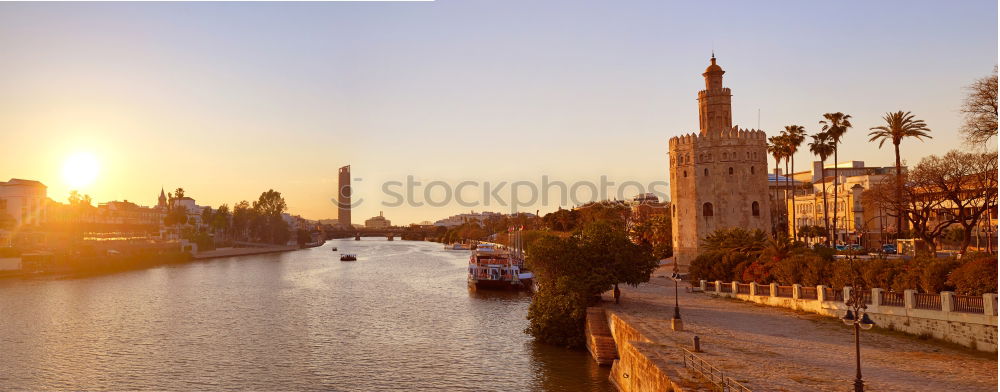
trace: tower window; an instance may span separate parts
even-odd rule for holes
[[[759,203],[756,201],[755,200],[752,204],[752,215],[755,216],[760,216],[760,210]]]
[[[729,167],[728,170],[729,175],[733,175],[734,174],[734,170],[733,167]]]
[[[712,216],[714,215],[713,210],[713,205],[710,203],[704,203],[703,206],[703,216],[707,217]]]
[[[755,174],[755,170],[753,166],[750,167],[750,172],[751,174]]]
[[[706,167],[706,169],[704,169],[704,175],[707,176],[709,175],[709,171]]]
[[[685,171],[687,170],[683,171],[683,177],[686,178],[687,176],[687,172]]]

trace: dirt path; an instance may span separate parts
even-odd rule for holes
[[[622,304],[607,303],[606,308],[630,316],[655,343],[676,344],[690,348],[693,335],[699,335],[704,352],[701,356],[756,391],[801,391],[805,390],[846,391],[852,387],[855,371],[853,329],[834,318],[759,305],[731,299],[716,298],[704,293],[686,293],[682,285],[679,298],[685,329],[683,333],[670,331],[669,319],[673,313],[674,297],[673,282],[662,277],[668,273],[658,271],[651,282],[635,288],[622,288]],[[934,341],[926,341],[900,333],[880,331],[876,329],[861,332],[862,369],[867,391],[996,391],[998,369],[996,356]],[[611,301],[607,293],[604,299]]]

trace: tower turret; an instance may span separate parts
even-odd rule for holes
[[[732,128],[731,101],[731,91],[723,86],[723,76],[725,72],[717,63],[713,52],[710,64],[702,75],[705,80],[706,89],[698,92],[700,134],[704,135],[710,133],[716,134]]]

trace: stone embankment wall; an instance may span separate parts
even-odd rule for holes
[[[690,386],[698,384],[682,376],[683,367],[679,352],[673,359],[663,356],[665,350],[670,351],[669,347],[654,343],[642,334],[626,316],[600,308],[589,308],[588,313],[588,325],[591,321],[605,320],[617,350],[617,359],[613,359],[610,379],[621,392],[653,392],[699,390]],[[599,340],[605,331],[601,328],[588,328],[588,345],[595,339]]]
[[[869,294],[867,313],[877,326],[920,336],[925,336],[988,352],[998,352],[998,341],[997,294],[984,294],[982,298],[957,296],[950,292],[944,292],[939,295],[918,294],[915,290],[906,290],[902,293],[888,293],[880,288],[873,288]],[[746,284],[735,282],[707,282],[703,280],[699,283],[703,291],[712,295],[739,299],[765,305],[782,307],[841,318],[847,310],[843,300],[851,297],[851,287],[846,287],[841,290],[833,290],[824,286],[808,287],[797,285],[789,286]]]

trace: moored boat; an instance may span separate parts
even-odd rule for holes
[[[471,252],[468,270],[468,284],[470,288],[479,289],[518,290],[530,290],[533,285],[533,273],[524,269],[524,260],[520,256],[521,252],[513,252],[496,244],[488,243],[479,243]]]
[[[358,259],[357,258],[355,254],[343,254],[340,256],[340,260],[343,261],[355,261]]]

